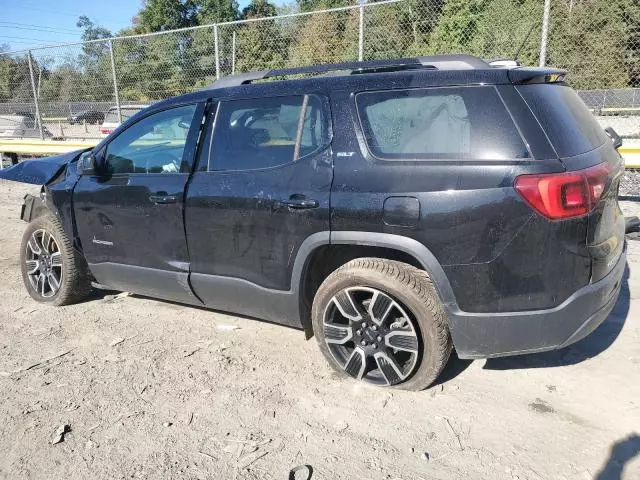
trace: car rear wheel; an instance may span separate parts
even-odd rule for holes
[[[376,258],[361,258],[349,262],[329,275],[318,290],[313,303],[312,318],[315,335],[321,350],[332,366],[341,374],[376,385],[396,387],[411,390],[422,390],[434,382],[446,364],[452,348],[450,336],[444,310],[433,285],[426,272],[404,263]]]
[[[78,302],[87,297],[91,290],[90,277],[83,257],[73,248],[58,219],[48,213],[35,219],[29,223],[23,235],[21,246],[21,267],[24,284],[30,296],[40,302],[60,306]]]

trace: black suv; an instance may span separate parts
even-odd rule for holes
[[[625,267],[624,220],[616,199],[623,163],[612,142],[564,79],[565,72],[547,68],[495,67],[475,57],[460,55],[352,63],[249,73],[223,78],[204,90],[160,102],[136,114],[92,150],[23,163],[2,172],[1,177],[44,184],[41,198],[26,197],[21,217],[29,223],[21,247],[23,277],[29,294],[36,300],[59,306],[84,299],[92,284],[255,317],[301,328],[314,335],[330,364],[339,371],[374,384],[422,390],[440,374],[454,346],[461,358],[482,358],[557,349],[587,336],[605,319],[616,301]]]

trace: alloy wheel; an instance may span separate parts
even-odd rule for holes
[[[323,319],[324,337],[327,346],[336,362],[351,376],[378,385],[394,385],[407,379],[415,371],[418,361],[420,340],[414,319],[408,314],[408,310],[388,294],[370,287],[358,286],[343,289],[331,298],[325,311]]]
[[[52,297],[59,291],[62,280],[62,256],[58,243],[51,233],[43,229],[40,229],[33,232],[28,241],[26,247],[26,272],[32,289],[39,295],[44,298],[48,298]]]

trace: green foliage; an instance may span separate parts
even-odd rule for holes
[[[7,102],[28,101],[32,98],[30,78],[28,62],[26,55],[15,57],[0,55],[0,101]]]
[[[271,69],[284,67],[285,58],[288,48],[288,41],[283,35],[279,24],[275,21],[263,21],[261,22],[253,22],[239,26],[236,39],[237,49],[236,71],[242,71]],[[242,14],[244,19],[267,17],[276,15],[276,6],[265,0],[253,0],[244,10]]]
[[[197,20],[199,25],[221,22],[233,21],[239,19],[239,8],[236,0],[197,0]]]
[[[347,11],[337,13],[324,13],[311,15],[297,19],[298,24],[296,31],[305,33],[294,36],[294,41],[289,52],[288,59],[290,66],[298,66],[319,63],[333,63],[341,61],[343,53],[342,48],[346,21],[348,17]]]
[[[523,0],[515,2],[511,0],[494,0],[483,9],[482,14],[475,19],[475,34],[468,40],[466,52],[474,54],[486,59],[499,58],[514,58],[521,45],[523,46],[518,58],[524,65],[537,65],[539,61],[540,37],[540,30],[543,5],[539,0]],[[508,25],[508,28],[496,28],[497,25]]]
[[[461,53],[468,52],[469,45],[478,32],[478,25],[489,3],[489,0],[447,0],[442,11],[441,17],[433,32],[431,39],[429,48],[435,53]]]
[[[266,0],[252,0],[249,5],[242,10],[241,19],[261,18],[275,16],[277,13],[277,9],[275,5],[271,3]]]
[[[192,26],[196,24],[196,4],[191,0],[145,0],[143,7],[138,14],[137,19],[137,26],[144,32],[149,32],[162,31]]]
[[[584,89],[625,87],[629,85],[629,76],[628,67],[624,64],[628,38],[625,34],[627,27],[623,12],[629,5],[628,0],[584,0],[573,4],[558,2],[552,5],[547,64],[568,69],[567,79],[574,87]]]
[[[353,2],[346,0],[298,0],[299,8],[301,12],[307,12],[326,9],[337,8],[346,6],[353,5]]]
[[[542,0],[405,0],[401,3],[374,6],[371,0],[364,8],[363,59],[388,58],[459,52],[475,54],[483,58],[512,58],[531,29],[531,35],[523,45],[519,58],[525,65],[537,65],[539,61],[542,8]],[[574,87],[584,89],[640,86],[640,3],[636,0],[553,0],[552,5],[546,65],[567,68],[569,81]],[[231,74],[233,60],[236,72],[283,67],[357,60],[359,52],[360,8],[291,18],[218,26],[220,75]],[[124,100],[145,101],[163,98],[200,88],[216,79],[214,28],[201,29],[114,41],[113,45],[120,96]],[[254,0],[240,12],[236,0],[145,0],[133,26],[118,33],[122,36],[223,22],[270,17],[283,13],[306,12],[353,5],[353,0],[292,0],[287,4],[277,6],[268,0]],[[77,47],[34,51],[33,63],[42,101],[93,100],[113,100],[113,83],[108,42],[97,41]],[[33,101],[27,56],[1,54],[8,48],[0,44],[0,102]],[[77,22],[85,41],[110,38],[111,32],[82,15]],[[235,32],[235,57],[231,47]]]

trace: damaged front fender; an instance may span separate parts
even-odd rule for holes
[[[10,180],[24,183],[44,185],[57,176],[61,169],[70,163],[74,162],[87,149],[73,151],[59,155],[38,159],[25,160],[15,165],[5,169],[0,170],[0,179]]]

